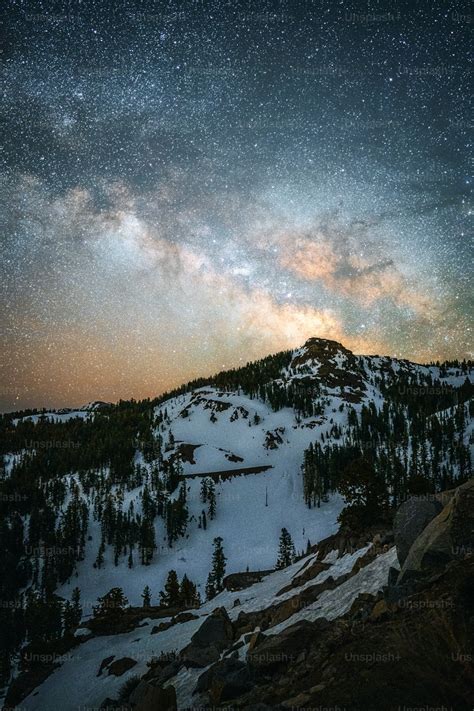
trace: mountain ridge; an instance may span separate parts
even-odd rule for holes
[[[472,397],[474,376],[471,362],[420,365],[387,357],[355,355],[336,341],[311,338],[299,349],[284,351],[206,379],[198,379],[165,396],[146,401],[123,401],[111,406],[22,416],[4,415],[1,420],[3,472],[0,481],[0,507],[5,522],[0,532],[3,597],[22,606],[46,604],[45,617],[51,613],[51,596],[59,597],[63,607],[80,588],[83,624],[92,618],[97,599],[119,586],[133,607],[140,606],[145,585],[150,587],[152,605],[156,605],[171,570],[194,581],[203,601],[216,538],[223,540],[227,576],[276,567],[280,533],[285,528],[299,556],[338,531],[341,521],[350,526],[384,525],[388,512],[413,493],[424,495],[462,483],[471,475],[471,453],[474,436]],[[364,476],[370,476],[368,491],[379,492],[374,500],[365,494]],[[29,700],[27,708],[44,710]],[[12,621],[4,610],[6,627]]]

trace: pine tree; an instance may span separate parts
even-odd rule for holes
[[[211,600],[216,596],[217,592],[214,579],[211,571],[208,576],[205,589],[206,593],[206,596],[207,600]]]
[[[177,607],[180,603],[180,587],[176,571],[170,570],[165,583],[164,590],[160,592],[160,597],[161,605],[167,607]]]
[[[209,479],[208,490],[207,498],[209,503],[208,510],[209,516],[212,521],[215,517],[216,509],[216,502],[215,485],[212,479]]]
[[[82,607],[80,603],[80,589],[77,587],[75,587],[72,592],[71,601],[72,601],[73,619],[76,627],[80,624],[82,617]]]
[[[98,598],[98,605],[93,607],[93,613],[94,617],[103,617],[110,621],[121,617],[128,606],[128,601],[120,587],[115,587],[103,596]]]
[[[212,567],[208,577],[206,588],[206,594],[209,600],[211,599],[217,594],[223,590],[223,580],[225,575],[226,563],[226,558],[223,549],[223,539],[220,537],[216,537],[213,542],[214,544],[214,549],[212,559]]]
[[[196,586],[185,574],[181,582],[180,589],[180,601],[182,605],[188,608],[193,607],[198,607],[200,603],[199,595],[197,591]]]
[[[151,591],[148,585],[146,585],[143,591],[141,596],[143,601],[143,607],[147,608],[151,606]]]
[[[276,569],[281,569],[285,568],[294,562],[296,557],[296,551],[291,536],[286,528],[282,528],[279,541],[279,552],[276,565]]]
[[[207,478],[203,478],[201,482],[200,491],[200,498],[202,503],[206,503],[207,502],[207,498],[208,488],[207,489],[208,480]]]
[[[153,558],[154,550],[156,549],[155,532],[153,520],[147,518],[143,518],[140,528],[140,547],[141,561],[142,565],[149,565]]]
[[[105,544],[103,539],[100,544],[96,560],[94,563],[94,567],[99,568],[99,569],[103,566],[104,562]]]

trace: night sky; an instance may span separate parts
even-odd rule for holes
[[[470,283],[472,276],[470,98],[473,71],[468,58],[473,16],[468,2],[350,3],[333,1],[251,2],[37,2],[5,2],[6,28],[2,55],[4,146],[1,177],[3,348],[0,375],[0,404],[3,411],[32,406],[79,405],[91,400],[154,396],[195,376],[209,374],[304,342],[310,335],[336,339],[357,352],[386,354],[421,361],[472,356]]]

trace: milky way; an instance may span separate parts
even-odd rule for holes
[[[92,2],[6,2],[7,41],[2,54],[4,153],[2,180],[2,321],[3,341],[0,403],[3,409],[84,403],[89,400],[154,396],[197,375],[209,374],[300,343],[310,336],[334,338],[357,352],[380,353],[421,361],[472,356],[470,286],[472,273],[469,95],[472,72],[467,60],[472,18],[467,2],[393,3],[284,2],[102,3]]]

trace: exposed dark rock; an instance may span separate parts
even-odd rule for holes
[[[241,640],[234,644],[225,652],[225,656],[229,656],[239,649],[244,646],[244,642]]]
[[[190,612],[182,612],[177,615],[172,619],[172,623],[175,624],[181,624],[189,621],[194,619],[198,619],[199,615],[194,614]]]
[[[202,667],[217,661],[222,651],[228,647],[233,640],[233,627],[225,608],[217,608],[206,618],[201,626],[194,634],[189,645],[183,651],[183,660],[187,666]]]
[[[172,619],[165,622],[162,622],[152,627],[151,634],[155,634],[166,630],[175,625],[187,622],[193,619],[196,619],[200,616],[189,612],[181,612],[174,616]]]
[[[257,677],[273,672],[281,668],[286,669],[293,661],[294,663],[302,652],[307,652],[315,635],[330,624],[322,618],[313,623],[303,620],[292,625],[279,634],[266,637],[257,647],[247,654],[247,662],[253,673]]]
[[[247,641],[249,646],[247,651],[250,653],[260,644],[266,639],[265,635],[260,632],[261,631],[257,631],[247,636],[245,640],[247,644]]]
[[[431,574],[436,570],[442,570],[450,560],[462,559],[465,555],[474,553],[474,478],[456,489],[449,501],[439,514],[430,522],[412,545],[403,566],[398,580],[399,584]]]
[[[474,556],[465,553],[462,558],[452,560],[443,568],[436,564],[419,580],[394,603],[381,595],[359,594],[346,615],[331,622],[321,619],[299,622],[276,635],[267,634],[246,658],[252,688],[236,698],[230,696],[232,709],[251,709],[344,708],[348,711],[394,711],[399,708],[422,708],[473,709],[474,669],[472,665],[472,650],[474,646]],[[452,497],[451,501],[459,515],[451,511],[453,534],[465,541],[470,531],[468,523],[472,514],[468,485]],[[216,696],[211,696],[212,683],[204,677],[201,688],[210,701],[218,699],[219,687],[215,687]],[[239,660],[234,661],[241,675],[247,674]]]
[[[419,535],[434,518],[439,514],[442,509],[441,503],[434,498],[414,497],[404,501],[398,509],[394,519],[394,538],[397,551],[398,561],[402,567],[412,545]]]
[[[262,571],[255,571],[235,573],[229,575],[224,578],[223,583],[225,589],[232,592],[241,590],[261,581],[266,576],[275,571],[272,570],[264,570]]]
[[[156,634],[158,633],[166,630],[173,626],[173,624],[171,620],[170,620],[166,622],[162,622],[157,625],[152,626],[151,634]]]
[[[137,661],[131,658],[127,657],[123,657],[112,662],[108,667],[108,674],[116,676],[122,676],[125,672],[134,667],[137,663]]]
[[[300,587],[306,582],[318,576],[320,572],[323,572],[331,567],[329,563],[324,563],[320,561],[314,561],[305,567],[304,570],[293,578],[290,583],[277,592],[277,596],[281,595],[296,587]]]
[[[115,655],[111,655],[103,659],[100,665],[99,669],[97,673],[97,676],[101,676],[102,672],[109,666],[115,657]]]
[[[208,692],[209,700],[213,703],[218,704],[234,698],[246,693],[252,688],[253,684],[249,668],[245,663],[234,657],[228,657],[214,665],[199,677],[195,691],[200,693],[204,692]]]
[[[176,692],[174,686],[168,686],[164,688],[160,686],[155,686],[144,681],[141,681],[132,693],[130,697],[130,702],[134,704],[133,711],[177,711],[177,705]]]

